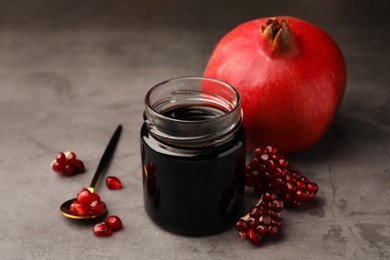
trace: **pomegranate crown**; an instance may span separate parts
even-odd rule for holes
[[[268,41],[271,46],[271,54],[275,55],[278,54],[286,55],[287,54],[294,56],[298,53],[298,49],[297,49],[295,36],[288,25],[285,19],[281,19],[281,23],[276,17],[268,19],[265,26],[261,25],[261,33],[264,38],[268,40]]]

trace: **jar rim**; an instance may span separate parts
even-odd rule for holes
[[[232,132],[236,131],[242,120],[241,99],[239,92],[234,87],[227,83],[217,79],[197,76],[183,76],[169,79],[161,82],[152,87],[145,96],[145,107],[144,118],[151,134],[170,143],[188,144],[189,145],[209,143],[217,143],[221,142],[230,136]],[[171,117],[163,113],[170,109],[174,110],[181,107],[191,107],[191,105],[196,106],[202,106],[214,109],[219,112],[209,118],[195,119],[188,120]],[[215,83],[223,88],[216,88],[213,84],[204,92],[204,87],[209,85],[203,85],[203,81],[211,83]],[[190,81],[197,82],[197,84],[189,84]],[[152,101],[153,98],[157,100]]]
[[[162,117],[168,120],[179,122],[204,122],[208,120],[212,121],[215,120],[214,118],[210,119],[197,120],[191,121],[173,118],[164,115],[160,113],[150,104],[149,100],[151,95],[153,91],[161,86],[175,81],[184,80],[204,80],[214,82],[222,85],[232,90],[235,95],[236,99],[237,99],[234,105],[233,109],[228,111],[219,117],[226,117],[230,115],[228,114],[234,113],[237,109],[241,109],[241,98],[239,93],[234,87],[227,83],[223,81],[216,79],[207,77],[195,76],[183,76],[181,77],[177,77],[165,80],[153,86],[147,93],[145,97],[145,103],[148,108],[155,113],[156,116]]]

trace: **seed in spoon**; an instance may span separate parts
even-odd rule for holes
[[[104,205],[100,198],[100,196],[95,192],[91,192],[86,188],[82,188],[78,193],[76,199],[71,203],[70,208],[71,215],[82,216],[98,215],[103,213],[105,209],[104,210]]]

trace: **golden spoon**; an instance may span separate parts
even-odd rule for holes
[[[122,129],[122,125],[119,125],[111,138],[109,143],[100,161],[94,176],[92,180],[88,189],[91,193],[95,191],[95,186],[99,178],[104,172],[109,164],[111,160],[118,142]],[[65,202],[60,206],[60,210],[62,214],[66,217],[73,219],[90,219],[99,217],[106,213],[107,209],[104,203],[104,211],[99,214],[83,216],[75,215],[71,214],[70,207],[71,203],[77,198],[73,198]]]

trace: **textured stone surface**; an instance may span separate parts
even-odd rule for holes
[[[390,255],[390,185],[390,98],[389,85],[390,51],[386,1],[378,1],[374,4],[366,1],[267,1],[184,1],[104,1],[100,0],[82,1],[42,1],[0,0],[0,19],[0,186],[1,206],[0,245],[1,259],[256,259],[388,259]],[[284,218],[286,224],[282,235],[259,248],[240,240],[235,230],[231,229],[219,235],[199,238],[178,236],[159,229],[147,217],[143,209],[139,145],[139,129],[142,122],[143,98],[147,90],[156,83],[168,78],[187,75],[201,75],[214,46],[220,37],[239,23],[259,17],[284,14],[295,16],[308,20],[324,28],[338,43],[345,56],[348,69],[348,86],[344,100],[330,131],[320,143],[308,150],[290,157],[294,166],[320,186],[317,201],[302,211],[285,211]],[[110,213],[121,216],[125,229],[108,238],[97,238],[93,236],[91,224],[67,220],[58,213],[60,203],[73,196],[81,187],[89,184],[100,157],[112,132],[119,123],[124,124],[124,131],[114,159],[108,173],[122,178],[124,189],[111,192],[100,183],[98,190],[110,208]],[[74,150],[86,164],[87,173],[64,179],[53,173],[49,166],[58,150]],[[253,195],[248,192],[247,207],[256,200]]]

